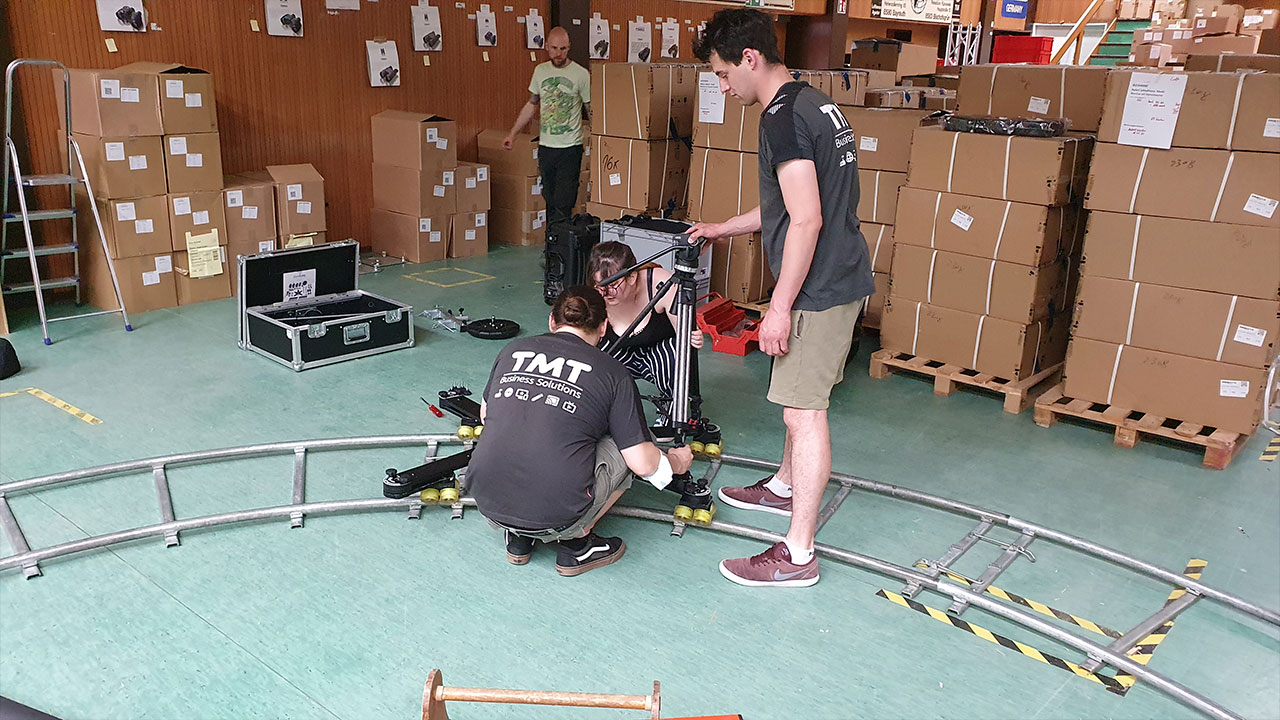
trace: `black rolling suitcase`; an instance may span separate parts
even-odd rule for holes
[[[560,293],[569,286],[586,282],[587,265],[591,251],[600,240],[600,219],[588,214],[577,214],[567,221],[556,223],[548,228],[544,254],[545,265],[544,280],[544,300],[550,306]]]

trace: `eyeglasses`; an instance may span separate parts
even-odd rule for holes
[[[593,287],[604,297],[610,297],[617,294],[621,286],[620,282],[615,281],[615,282],[607,286],[603,286],[598,284]]]

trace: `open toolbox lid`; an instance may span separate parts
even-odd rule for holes
[[[243,269],[240,285],[244,309],[305,300],[309,298],[346,293],[357,289],[359,245],[351,240],[328,244],[277,251],[242,257]]]

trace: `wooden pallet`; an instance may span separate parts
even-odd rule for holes
[[[1004,395],[1004,411],[1013,414],[1018,414],[1031,405],[1034,397],[1031,391],[1038,385],[1058,373],[1063,363],[1056,364],[1022,380],[1010,381],[996,376],[914,355],[882,349],[872,354],[869,369],[870,377],[878,379],[883,379],[899,369],[934,377],[934,394],[944,396],[952,394],[958,384],[968,385]]]
[[[1064,385],[1059,383],[1036,399],[1033,420],[1042,427],[1051,427],[1060,416],[1075,417],[1114,427],[1114,444],[1120,447],[1131,449],[1142,435],[1152,435],[1183,443],[1204,447],[1203,466],[1218,470],[1225,469],[1247,442],[1249,436],[1179,420],[1105,404],[1070,398],[1063,393]]]

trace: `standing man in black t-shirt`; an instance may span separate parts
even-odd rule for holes
[[[832,99],[807,84],[793,81],[779,54],[772,18],[752,8],[716,12],[694,52],[719,76],[721,89],[747,105],[762,104],[759,140],[760,207],[722,223],[695,225],[689,237],[715,239],[761,231],[766,256],[777,283],[760,326],[760,348],[774,358],[768,400],[782,406],[787,435],[779,472],[745,488],[720,488],[719,498],[728,505],[791,516],[791,525],[784,541],[753,557],[723,561],[719,569],[730,581],[749,586],[797,587],[813,585],[820,578],[813,550],[821,498],[830,475],[831,450],[827,412],[831,388],[841,381],[855,326],[866,298],[874,292],[869,258],[856,213],[859,197],[855,134]]]
[[[608,319],[604,300],[596,289],[581,285],[568,288],[558,298],[549,317],[550,333],[513,341],[500,351],[483,394],[481,412],[485,434],[473,453],[467,473],[471,494],[483,516],[506,530],[508,561],[519,566],[528,563],[535,540],[558,543],[557,572],[571,577],[619,560],[626,549],[621,538],[597,536],[591,529],[631,484],[635,473],[661,490],[691,466],[692,455],[687,446],[664,452],[651,442],[639,392],[627,368],[596,347]]]

